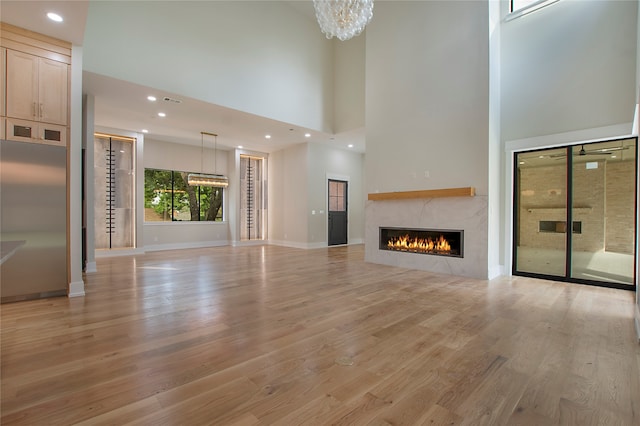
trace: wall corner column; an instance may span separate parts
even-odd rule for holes
[[[69,220],[69,256],[68,297],[85,296],[82,272],[82,126],[82,65],[83,61],[82,52],[82,47],[73,45],[72,49],[71,72],[70,121],[70,132],[68,152],[68,162],[69,183],[68,190],[69,210],[68,214]]]

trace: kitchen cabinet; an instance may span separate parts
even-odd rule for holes
[[[0,265],[0,303],[68,294],[71,267],[69,238],[71,226],[69,181],[68,146],[70,132],[69,119],[72,44],[5,23],[0,21],[1,90],[2,100],[0,139],[0,213],[2,217],[1,242],[2,261]]]
[[[12,118],[30,120],[38,122],[62,125],[67,126],[68,94],[68,64],[18,51],[6,49],[6,116]]]
[[[53,145],[66,146],[67,134],[67,127],[48,123],[40,123],[28,120],[21,120],[7,117],[6,122],[6,139],[15,141],[43,143]]]

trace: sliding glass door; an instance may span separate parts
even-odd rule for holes
[[[567,212],[567,166],[566,149],[555,149],[517,154],[517,185],[516,198],[518,207],[516,241],[517,239],[515,264],[517,272],[523,272],[564,277],[566,273],[566,248],[565,227]]]
[[[545,277],[582,283],[589,283],[626,288],[634,285],[636,195],[636,138],[517,153],[515,158],[516,162],[514,255],[513,274]]]

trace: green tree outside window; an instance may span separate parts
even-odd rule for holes
[[[145,169],[145,221],[223,221],[223,188],[219,188],[199,186],[188,186],[187,181],[188,172],[153,169]]]

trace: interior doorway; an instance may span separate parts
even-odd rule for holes
[[[637,138],[624,139],[515,153],[514,214],[513,275],[525,275],[574,282],[632,289],[635,284],[636,234],[636,214]]]
[[[328,182],[328,245],[342,245],[347,244],[348,240],[348,181],[329,179]]]

